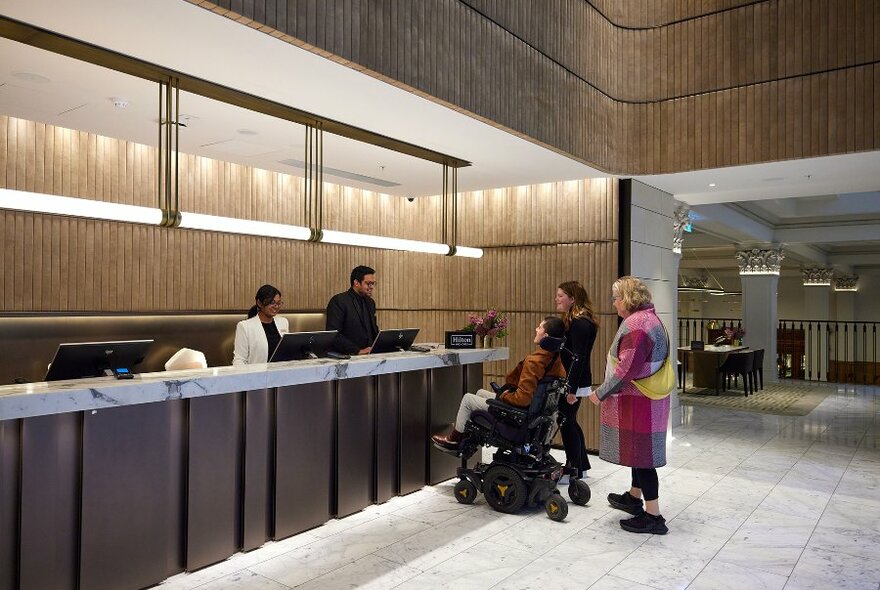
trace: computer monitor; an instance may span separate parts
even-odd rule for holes
[[[93,342],[83,343],[60,343],[44,381],[53,381],[105,376],[108,370],[118,375],[131,374],[135,366],[142,362],[153,340],[134,340],[128,341]]]
[[[412,345],[420,329],[409,328],[405,329],[381,330],[378,334],[372,345],[371,350],[372,354],[402,351],[409,349]]]
[[[269,362],[277,362],[306,359],[316,357],[324,357],[331,348],[337,333],[336,329],[329,331],[303,332],[288,333],[284,334],[271,357]]]

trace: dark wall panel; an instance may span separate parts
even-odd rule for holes
[[[463,373],[463,367],[458,366],[430,370],[430,411],[429,432],[438,432],[448,427],[455,420],[464,390],[465,379]],[[429,445],[430,458],[429,456],[430,468],[428,483],[435,484],[455,476],[457,468],[460,464],[460,459],[436,449],[433,445]]]
[[[400,419],[400,374],[387,374],[378,377],[377,405],[376,418],[376,502],[382,503],[396,495],[399,491]]]
[[[17,586],[19,529],[19,513],[21,430],[22,420],[2,420],[0,424],[0,532],[0,590],[14,590]]]
[[[266,389],[244,392],[244,420],[242,498],[242,548],[246,551],[259,547],[272,537],[273,514],[274,475],[275,417],[275,391]]]
[[[278,388],[276,400],[276,444],[275,516],[274,535],[277,540],[323,524],[331,517],[334,469],[335,388],[337,382],[324,382]]]
[[[237,552],[241,546],[241,443],[242,438],[241,393],[189,399],[188,447],[186,570],[192,571],[220,561]]]
[[[337,415],[336,490],[336,504],[335,515],[340,518],[359,511],[374,502],[375,454],[375,434],[377,378],[373,377],[354,378],[337,381]]]
[[[400,449],[400,479],[399,488],[402,495],[423,488],[427,480],[428,424],[428,371],[410,371],[400,374],[400,406],[401,426]]]
[[[186,407],[183,402],[164,402],[109,409],[85,414],[83,426],[82,512],[80,587],[95,590],[146,587],[175,572],[176,550],[183,544],[173,542],[185,528],[176,516],[182,513],[183,489],[177,484],[179,473],[176,469],[179,440],[173,430],[180,432]]]
[[[22,419],[21,523],[20,544],[20,589],[25,590],[77,588],[77,554],[79,543],[80,462],[81,458],[82,415],[77,413]]]

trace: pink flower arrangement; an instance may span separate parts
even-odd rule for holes
[[[464,330],[474,332],[479,336],[486,337],[484,336],[502,338],[508,335],[509,320],[507,316],[499,312],[495,309],[490,309],[483,315],[476,313],[469,313],[468,318],[469,324],[463,328]]]
[[[728,327],[724,328],[724,332],[725,336],[730,343],[734,342],[735,340],[739,340],[743,338],[745,334],[745,330],[740,327]]]

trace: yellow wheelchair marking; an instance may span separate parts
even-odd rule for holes
[[[461,496],[466,498],[468,496],[468,492],[467,488],[463,488],[463,489],[459,491],[459,493]]]
[[[506,490],[511,486],[507,485],[504,485],[496,484],[496,486],[500,493],[503,498],[506,494]]]
[[[552,502],[549,506],[551,513],[555,514],[556,513],[557,513],[559,509],[557,504],[553,503]]]

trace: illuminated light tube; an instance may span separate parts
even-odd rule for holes
[[[181,212],[181,219],[179,227],[183,228],[249,235],[261,236],[297,240],[310,240],[311,230],[305,227],[216,216],[185,212]]]
[[[0,208],[28,212],[71,216],[102,220],[160,225],[162,220],[162,211],[157,208],[153,208],[87,199],[60,196],[9,189],[0,189]]]
[[[483,255],[483,249],[479,248],[468,247],[462,246],[456,246],[454,256],[473,258],[481,258]]]
[[[449,254],[449,246],[444,244],[362,234],[323,229],[321,242],[325,243],[358,246],[384,249],[445,255]]]

